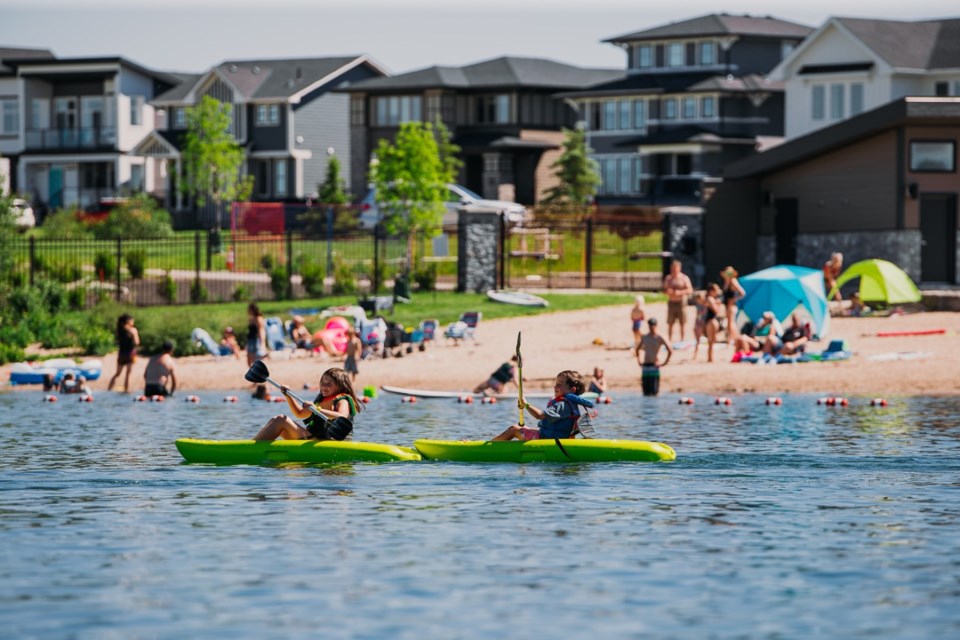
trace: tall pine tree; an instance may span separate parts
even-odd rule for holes
[[[544,204],[566,205],[579,208],[589,206],[601,182],[597,164],[589,155],[591,151],[586,144],[586,132],[581,128],[563,130],[565,138],[561,155],[551,166],[560,183],[547,191]]]

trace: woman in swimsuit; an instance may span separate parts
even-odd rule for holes
[[[265,319],[256,303],[250,303],[248,307],[248,314],[249,318],[248,325],[246,346],[248,366],[252,366],[255,361],[264,357],[267,355],[266,328]]]
[[[738,328],[736,324],[737,306],[737,301],[745,296],[745,292],[737,279],[738,273],[732,266],[728,266],[720,273],[723,279],[722,292],[722,298],[726,313],[726,323],[727,340],[729,344],[733,344],[738,336]]]

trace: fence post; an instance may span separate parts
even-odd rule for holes
[[[374,237],[373,282],[373,294],[375,295],[379,292],[380,284],[379,278],[380,276],[380,239],[381,227],[380,223],[377,223],[374,228]]]
[[[196,292],[195,296],[191,296],[191,298],[196,298],[196,302],[200,302],[201,280],[200,272],[201,270],[201,240],[200,231],[196,231],[195,234],[194,246],[195,252],[195,276],[194,289]]]
[[[586,284],[586,288],[592,288],[592,264],[594,245],[594,224],[593,215],[587,216],[586,243],[585,252]]]
[[[33,288],[35,281],[35,262],[36,258],[35,241],[35,237],[29,237],[29,261],[28,278],[30,287]]]
[[[117,239],[116,258],[116,271],[115,275],[116,295],[116,299],[119,303],[121,300],[121,278],[122,256],[122,239],[118,237]]]
[[[333,270],[333,229],[334,215],[333,205],[328,205],[326,208],[326,226],[327,248],[327,270],[328,276],[332,274]]]
[[[214,229],[207,233],[206,252],[206,271],[212,271],[212,246],[214,239]]]
[[[293,299],[293,287],[292,283],[293,269],[293,253],[292,232],[288,230],[286,233],[286,250],[287,272],[287,299]]]
[[[507,240],[506,230],[507,226],[505,216],[501,215],[499,218],[499,279],[498,289],[506,289],[506,273],[505,269],[506,265],[506,258],[507,248],[506,244]]]

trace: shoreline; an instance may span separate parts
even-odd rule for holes
[[[732,347],[715,345],[715,363],[706,363],[706,345],[701,346],[698,361],[691,361],[693,349],[676,350],[669,364],[661,369],[660,394],[822,393],[829,395],[882,396],[960,396],[960,313],[939,311],[883,317],[833,317],[830,336],[807,349],[813,353],[825,349],[831,339],[846,339],[854,355],[849,360],[771,365],[730,362]],[[633,355],[629,320],[631,304],[483,321],[476,331],[477,339],[454,346],[441,338],[422,352],[416,351],[399,358],[361,360],[356,392],[361,395],[363,387],[387,385],[409,388],[467,392],[514,354],[518,330],[523,334],[524,390],[548,391],[558,370],[575,369],[588,377],[595,366],[604,367],[611,395],[624,392],[640,392],[640,368]],[[249,391],[253,387],[243,379],[247,367],[245,359],[196,356],[177,358],[178,395],[200,390]],[[322,354],[291,356],[287,353],[275,353],[265,361],[273,378],[296,390],[315,385],[324,369],[342,366],[342,361]],[[101,357],[103,369],[99,380],[87,382],[94,394],[106,393],[106,385],[116,370],[116,353]],[[131,393],[141,393],[146,358],[139,357],[131,375]],[[660,333],[667,336],[665,303],[647,304],[647,317],[658,317]],[[879,337],[878,332],[921,332],[943,329],[944,334]],[[4,384],[3,390],[28,391],[41,389],[37,384],[20,387]],[[0,367],[0,380],[9,381],[10,364]],[[688,309],[687,340],[692,338],[692,308]],[[515,393],[516,387],[508,385],[504,392]]]

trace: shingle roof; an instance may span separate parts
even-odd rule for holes
[[[803,38],[814,30],[807,26],[774,18],[769,16],[731,15],[724,13],[720,14],[711,14],[672,23],[607,39],[603,42],[617,43],[629,41],[656,40],[670,38],[729,35],[748,35],[766,37],[792,37]]]
[[[6,75],[14,70],[10,67],[2,63],[6,60],[27,59],[45,59],[43,58],[55,59],[54,53],[47,49],[24,48],[14,47],[6,47],[0,46],[0,75]]]
[[[834,19],[891,66],[906,69],[960,68],[960,19],[938,20],[911,22],[839,17]]]
[[[183,100],[203,74],[171,73],[170,75],[181,81],[168,91],[158,95],[151,103],[178,102]]]
[[[508,56],[492,59],[461,67],[434,66],[390,77],[375,78],[353,84],[349,89],[370,92],[439,88],[475,89],[517,87],[565,89],[584,87],[622,76],[623,70],[583,68],[546,59]]]
[[[357,60],[360,55],[338,57],[254,60],[230,60],[220,63],[217,67],[223,76],[247,99],[286,99],[314,83],[334,73]]]
[[[592,86],[584,90],[556,94],[560,97],[592,97],[649,94],[667,94],[706,91],[716,91],[728,93],[766,91],[783,91],[783,82],[770,81],[760,74],[750,74],[740,77],[722,76],[706,73],[672,75],[631,74],[613,81]]]

